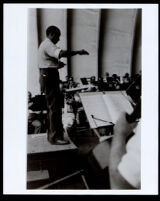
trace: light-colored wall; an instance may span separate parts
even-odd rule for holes
[[[136,15],[137,11],[132,9],[110,9],[108,10],[103,12],[102,18],[104,31],[103,32],[102,51],[101,49],[102,54],[101,61],[102,59],[101,66],[101,75],[104,76],[105,72],[109,72],[111,74],[116,73],[121,76],[123,76],[126,72],[130,73],[131,69],[132,59],[132,50],[134,35],[134,31]]]
[[[88,51],[89,52],[89,56],[80,56],[78,55],[74,57],[72,57],[71,62],[71,71],[74,78],[74,79],[80,81],[78,80],[82,77],[98,76],[98,50],[99,30],[99,14],[100,14],[99,10],[95,10],[83,9],[82,10],[78,9],[73,11],[73,17],[71,31],[72,34],[71,49],[76,50],[80,49],[84,49]]]
[[[141,34],[142,36],[141,29],[142,31],[141,22],[142,21],[141,16],[142,11],[140,8],[137,13],[137,17],[135,31],[135,36],[134,43],[133,54],[132,69],[132,74],[134,74],[140,72],[142,67],[141,66],[141,54],[142,56],[141,47]]]
[[[27,66],[28,66],[27,71],[27,78],[28,92],[29,90],[32,94],[33,95],[39,94],[40,93],[39,80],[39,72],[37,66],[38,65],[37,60],[38,41],[37,23],[37,13],[36,9],[29,9],[28,12],[28,44],[27,49],[28,47],[27,54],[28,52],[27,58],[28,56],[27,63],[28,61]]]

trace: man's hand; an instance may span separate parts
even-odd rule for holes
[[[82,55],[89,55],[89,53],[85,50],[83,49],[79,51],[79,54]]]
[[[60,61],[59,60],[59,65],[58,63],[59,68],[63,68],[66,64]]]
[[[114,127],[114,134],[121,135],[125,135],[123,136],[128,137],[129,135],[133,130],[137,124],[137,122],[132,123],[128,123],[126,119],[126,114],[124,111],[119,117],[119,118],[116,123]]]

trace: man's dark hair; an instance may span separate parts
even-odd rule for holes
[[[59,28],[55,26],[49,26],[46,30],[46,35],[48,36],[50,34],[55,34],[60,35],[61,33]]]

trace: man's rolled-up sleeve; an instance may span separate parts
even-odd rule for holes
[[[60,55],[61,48],[60,48],[56,46],[48,46],[46,49],[46,53],[51,57],[58,59],[59,59],[59,53]]]

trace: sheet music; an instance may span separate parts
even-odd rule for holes
[[[131,104],[127,99],[121,92],[117,91],[115,92],[107,92],[103,95],[102,96],[107,109],[108,109],[110,115],[111,121],[115,124],[119,116],[122,112],[126,112],[130,114],[132,113],[133,109],[132,105]]]
[[[92,118],[92,115],[96,118],[102,119],[108,121],[110,121],[110,115],[106,106],[103,99],[102,94],[101,92],[92,92],[90,93],[80,93],[81,100],[86,114],[91,127],[91,128],[95,128],[103,126],[110,125],[109,123],[105,122],[95,119]]]
[[[117,91],[112,91],[110,92],[104,92],[106,93],[100,92],[96,92],[80,93],[80,95],[84,109],[91,127],[91,128],[95,128],[103,126],[107,126],[110,125],[115,124],[121,112],[125,112],[124,111],[130,114],[133,110],[133,109],[130,102],[127,99],[121,92]],[[92,116],[93,114],[94,118]],[[111,122],[113,123],[109,123],[110,122]]]

